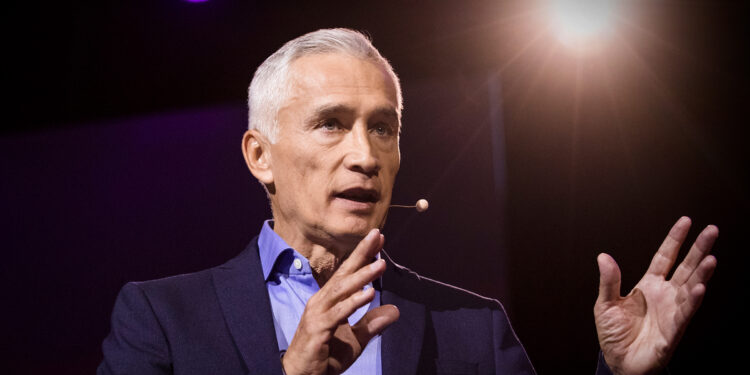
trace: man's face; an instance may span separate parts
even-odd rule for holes
[[[275,191],[271,198],[274,206],[275,229],[288,241],[295,242],[301,238],[350,243],[361,239],[370,229],[382,226],[390,203],[393,184],[400,165],[399,138],[400,123],[395,84],[381,66],[347,55],[331,53],[305,56],[293,61],[290,71],[290,95],[278,113],[279,135],[276,143],[269,146]]]

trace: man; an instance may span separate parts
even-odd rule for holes
[[[221,266],[197,273],[126,285],[118,297],[112,317],[112,331],[103,344],[104,358],[98,374],[301,374],[359,374],[470,373],[529,374],[535,373],[499,302],[421,277],[391,261],[383,250],[384,236],[378,231],[384,224],[400,162],[399,139],[402,103],[399,81],[391,67],[363,35],[347,29],[318,30],[289,42],[258,67],[249,90],[250,125],[241,142],[247,165],[269,194],[273,215],[243,253]],[[620,297],[620,271],[611,256],[599,255],[600,291],[594,310],[602,354],[598,373],[643,374],[664,368],[689,320],[698,307],[717,260],[708,254],[719,231],[710,225],[701,234],[670,280],[666,279],[691,223],[686,217],[677,222],[655,256],[645,276],[627,297]]]

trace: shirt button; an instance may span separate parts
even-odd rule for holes
[[[293,265],[296,270],[301,270],[302,268],[302,263],[300,259],[296,258],[295,258],[293,262]]]

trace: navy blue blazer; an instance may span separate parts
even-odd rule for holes
[[[103,343],[103,359],[97,371],[98,375],[115,374],[147,375],[152,374],[282,374],[270,302],[262,273],[256,237],[243,252],[223,265],[199,272],[150,281],[128,283],[120,291],[113,310],[111,331]],[[415,374],[535,374],[534,370],[522,346],[516,336],[500,303],[463,290],[425,278],[393,262],[388,256],[384,255],[388,267],[382,277],[381,296],[382,304],[395,304],[400,310],[400,319],[382,333],[381,359],[383,375]]]

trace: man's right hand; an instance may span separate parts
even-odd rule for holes
[[[385,237],[376,229],[372,229],[322,288],[309,299],[294,336],[282,360],[282,365],[287,375],[340,374],[353,364],[369,341],[399,318],[399,310],[394,305],[386,305],[370,310],[353,326],[348,324],[347,318],[359,308],[374,299],[374,288],[369,288],[363,291],[364,286],[382,275],[386,267],[384,260],[371,261],[382,248]]]

